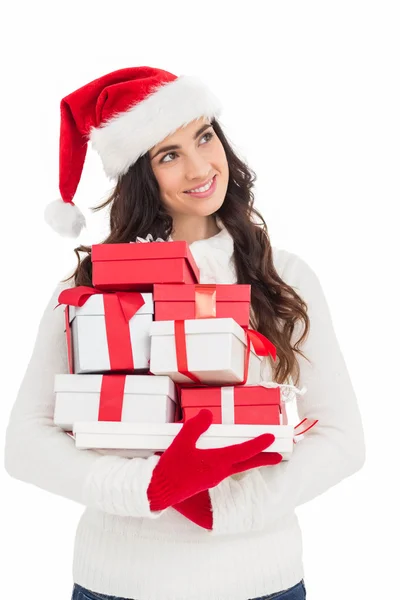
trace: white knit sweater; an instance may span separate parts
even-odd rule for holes
[[[301,372],[300,387],[306,386],[307,392],[298,402],[299,416],[319,419],[318,423],[295,447],[291,459],[276,466],[258,468],[225,480],[210,491],[213,509],[214,530],[210,532],[199,527],[171,508],[157,513],[150,513],[146,490],[159,457],[133,458],[102,454],[94,450],[77,450],[73,440],[53,423],[54,404],[53,383],[55,373],[68,373],[62,307],[54,310],[60,290],[72,283],[58,285],[42,317],[33,353],[11,414],[6,436],[5,467],[11,476],[82,504],[85,508],[77,529],[73,567],[74,581],[95,592],[139,600],[243,600],[273,593],[293,586],[303,578],[302,540],[295,509],[362,468],[365,453],[363,428],[352,384],[333,328],[329,309],[317,276],[304,260],[292,253],[273,247],[274,264],[281,278],[296,290],[308,304],[311,329],[302,349],[313,365],[299,357]],[[216,235],[190,244],[190,248],[199,267],[202,283],[235,283],[236,277],[232,259],[233,240],[225,228]],[[269,364],[264,358],[262,378],[271,380]]]

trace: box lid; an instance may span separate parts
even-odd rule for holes
[[[231,333],[244,343],[246,339],[245,332],[241,326],[231,317],[224,318],[185,319],[185,332],[189,334],[220,333]],[[150,336],[174,335],[174,320],[166,320],[164,321],[153,321],[150,326]]]
[[[244,345],[246,342],[246,337],[244,329],[232,318],[229,317],[225,318],[185,319],[185,331],[187,334],[222,333],[230,333],[237,337]],[[156,336],[167,335],[173,335],[174,331],[174,320],[154,321],[150,324],[149,337]],[[250,348],[251,353],[258,356],[255,352],[252,344],[251,343]]]
[[[273,388],[267,388],[263,386],[255,385],[244,385],[242,386],[226,386],[225,389],[230,388],[234,389],[235,406],[268,406],[272,405],[281,407],[281,391],[279,387]],[[197,388],[195,387],[181,389],[181,400],[182,408],[207,406],[208,407],[220,407],[222,398],[221,393],[221,387],[215,386],[207,386],[206,388],[202,387]]]
[[[173,258],[185,258],[198,282],[200,278],[200,273],[193,256],[190,250],[189,245],[186,241],[167,241],[169,242],[129,243],[105,244],[96,244],[92,245],[91,259],[92,263],[102,261],[123,261],[143,259],[155,260]]]
[[[158,395],[166,395],[176,402],[176,391],[175,384],[169,376],[161,375],[126,375],[125,390],[125,394]],[[54,390],[57,394],[61,392],[68,393],[100,393],[102,382],[102,374],[56,374],[54,380]]]
[[[95,294],[90,296],[82,307],[69,306],[69,318],[70,322],[77,316],[98,316],[104,315],[104,309],[103,294]],[[140,308],[135,315],[153,314],[154,310],[153,296],[152,293],[142,293],[142,296],[145,302]],[[140,293],[138,292],[122,292],[125,293]]]
[[[180,423],[140,423],[118,422],[78,421],[73,424],[73,433],[85,433],[108,434],[121,436],[134,434],[151,436],[168,435],[175,435],[179,432],[183,425]],[[272,425],[216,424],[211,424],[209,428],[199,437],[206,436],[217,436],[241,438],[252,438],[265,433],[273,433],[277,439],[293,439],[294,431],[293,425]]]
[[[208,284],[155,284],[153,289],[154,301],[194,301],[195,297],[195,292],[197,287],[201,290],[202,287],[206,288]],[[251,294],[251,286],[247,284],[215,284],[216,294],[216,300],[227,302],[250,302]]]

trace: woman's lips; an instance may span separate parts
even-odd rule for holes
[[[212,184],[208,190],[203,192],[184,192],[187,194],[194,197],[201,198],[206,198],[212,195],[214,192],[216,188],[216,174],[213,178]]]

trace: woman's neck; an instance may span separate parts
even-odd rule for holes
[[[206,217],[193,216],[182,215],[182,216],[173,218],[173,230],[171,235],[172,241],[185,241],[189,244],[199,240],[207,239],[217,234],[220,230],[213,215]]]

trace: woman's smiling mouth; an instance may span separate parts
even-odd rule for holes
[[[193,188],[192,190],[188,190],[183,193],[185,193],[195,197],[207,197],[211,195],[215,190],[216,186],[216,175],[204,185],[197,188]]]

